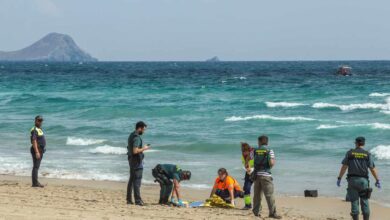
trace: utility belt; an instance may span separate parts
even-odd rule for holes
[[[154,183],[155,182],[157,182],[161,185],[168,185],[172,184],[172,181],[170,181],[166,173],[162,168],[160,164],[159,164],[154,168],[152,170],[152,174],[155,179]]]
[[[368,181],[369,177],[368,176],[353,174],[348,174],[347,176],[347,180],[352,177],[362,178],[366,178]]]

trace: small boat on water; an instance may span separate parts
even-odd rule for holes
[[[339,67],[337,71],[338,76],[339,75],[348,76],[352,75],[352,68],[349,66],[343,65]]]

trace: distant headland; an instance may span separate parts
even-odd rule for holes
[[[57,33],[50,33],[39,40],[33,44],[27,47],[20,50],[7,52],[3,51],[0,51],[0,61],[34,61],[57,62],[94,62],[98,61],[98,60],[82,50],[77,45],[74,41],[69,35]]]
[[[220,62],[220,58],[219,60],[218,56],[215,56],[211,58],[206,60],[206,62]]]

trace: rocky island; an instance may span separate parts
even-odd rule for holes
[[[94,62],[99,61],[87,53],[80,49],[72,38],[68,35],[57,33],[50,33],[38,41],[31,45],[27,47],[20,50],[7,52],[3,51],[0,51],[0,61],[34,61],[57,62]]]

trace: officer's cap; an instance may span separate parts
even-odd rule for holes
[[[361,144],[365,144],[365,138],[361,136],[359,138],[358,136],[355,140],[355,143]]]

